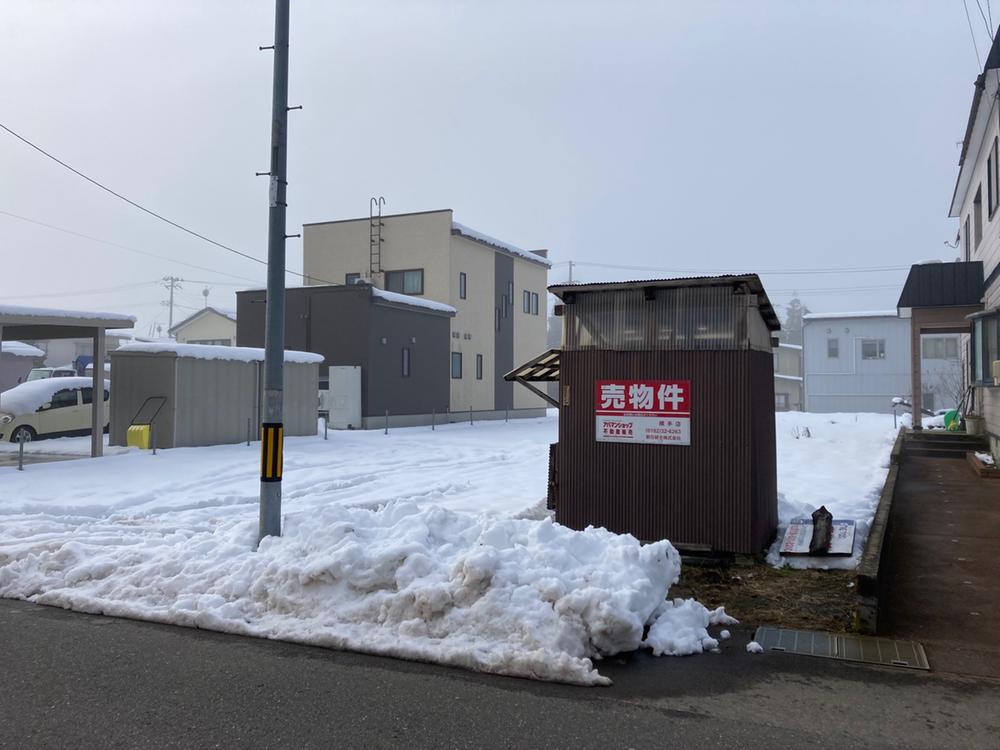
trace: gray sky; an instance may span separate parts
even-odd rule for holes
[[[942,241],[955,238],[957,223],[946,216],[978,64],[960,0],[928,2],[586,2],[582,1],[348,2],[292,0],[289,102],[306,108],[290,115],[288,229],[295,234],[303,222],[367,215],[369,195],[385,195],[388,213],[452,207],[460,222],[527,248],[549,247],[553,261],[579,261],[574,276],[585,280],[641,278],[671,274],[581,265],[590,262],[708,272],[906,266],[917,260],[956,256]],[[266,257],[267,183],[252,173],[267,169],[272,57],[256,47],[272,43],[273,2],[0,0],[5,42],[0,48],[0,121],[94,178],[182,224],[260,258]],[[200,242],[123,204],[0,131],[0,210],[172,259],[163,261],[0,215],[0,302],[134,313],[144,334],[153,321],[166,325],[165,292],[152,282],[167,274],[187,278],[176,315],[182,318],[202,305],[207,280],[213,305],[234,306],[235,288],[263,284],[264,267]],[[814,311],[893,308],[905,270],[874,273],[761,274],[773,301],[782,305],[795,289]],[[975,0],[969,0],[982,56],[989,43]],[[289,268],[301,270],[301,243],[289,240]],[[565,280],[565,264],[554,267],[549,281]]]

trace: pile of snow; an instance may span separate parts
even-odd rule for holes
[[[680,572],[680,556],[666,540],[642,546],[635,538],[598,529],[574,531],[549,521],[500,519],[401,502],[374,509],[331,505],[321,511],[290,515],[281,538],[266,538],[255,552],[256,520],[252,514],[222,514],[196,528],[180,526],[168,516],[148,524],[138,539],[129,527],[133,520],[114,516],[94,525],[74,517],[10,519],[0,537],[0,596],[30,599],[41,604],[440,663],[487,672],[588,685],[609,684],[595,669],[593,659],[645,646],[672,655],[697,653],[719,645],[704,630],[710,624],[734,622],[721,610],[710,612],[694,601],[663,601]]]
[[[447,304],[424,298],[388,291],[372,286],[371,291],[373,297],[381,299],[390,302],[423,308],[440,312],[448,313],[454,315],[457,311],[455,308]]]
[[[70,388],[84,388],[93,386],[93,379],[89,377],[61,377],[36,380],[23,383],[0,393],[0,411],[10,414],[21,415],[32,413],[45,403],[51,401],[53,395],[58,391]],[[105,388],[110,388],[110,382],[105,380]]]
[[[71,310],[11,305],[0,305],[0,317],[9,318],[27,318],[36,317],[59,318],[77,318],[83,320],[105,321],[120,324],[125,328],[130,328],[126,324],[136,322],[136,317],[115,313]]]
[[[135,342],[120,345],[116,351],[122,352],[173,353],[180,357],[208,360],[223,360],[247,362],[264,362],[264,348],[195,344],[181,344],[170,342]],[[290,363],[322,363],[324,359],[322,355],[306,352],[286,350],[284,361]]]
[[[759,643],[755,641],[750,641],[746,647],[746,651],[751,654],[759,654],[763,652],[763,647]]]
[[[40,358],[45,356],[45,352],[35,347],[19,341],[4,341],[0,343],[0,352],[16,356]]]
[[[995,462],[994,457],[990,453],[980,452],[976,452],[975,455],[977,459],[985,465],[990,467],[995,466]]]
[[[897,434],[891,414],[822,414],[795,412],[776,413],[776,432],[779,527],[776,540],[768,552],[767,560],[771,565],[804,568],[855,569],[863,551],[889,466],[890,454]],[[810,518],[813,511],[825,505],[835,519],[855,520],[856,532],[853,553],[850,557],[782,557],[779,553],[785,530],[793,519]]]

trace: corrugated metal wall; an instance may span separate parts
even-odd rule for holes
[[[571,527],[602,526],[619,533],[630,533],[644,541],[667,538],[676,543],[704,545],[723,552],[759,553],[769,541],[777,523],[773,366],[771,353],[743,349],[715,351],[566,351],[562,352],[559,439],[555,463],[558,473],[556,496],[557,521]],[[595,438],[594,383],[598,379],[690,379],[692,389],[691,446],[598,442]]]
[[[113,374],[111,385],[109,441],[111,445],[126,446],[128,426],[148,397],[165,397],[166,401],[155,419],[155,435],[158,448],[174,447],[175,358],[174,353],[144,353],[111,351],[110,356]]]

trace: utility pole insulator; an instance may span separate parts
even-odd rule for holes
[[[287,107],[287,111],[298,110],[302,110],[304,106],[300,105],[295,106]]]
[[[269,176],[272,174],[269,172],[255,172],[255,176]]]
[[[276,46],[272,45],[268,45],[270,46],[259,46],[259,51],[270,50],[274,50]]]
[[[301,234],[286,234],[285,237],[286,239],[291,238],[301,238]]]

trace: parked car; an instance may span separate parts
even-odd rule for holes
[[[18,441],[23,433],[26,442],[42,437],[53,437],[91,434],[92,420],[92,378],[56,376],[23,383],[0,394],[0,440]],[[105,432],[108,427],[110,411],[110,381],[105,380],[103,398],[104,402]]]
[[[68,366],[50,367],[42,367],[32,368],[28,374],[25,382],[51,378],[66,377],[77,377],[78,375],[74,367]]]

